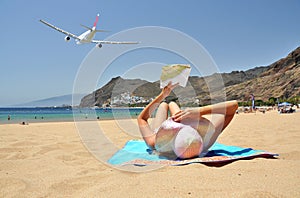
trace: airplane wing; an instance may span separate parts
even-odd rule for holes
[[[112,41],[98,40],[93,40],[90,42],[98,44],[139,44],[139,42],[125,41]]]
[[[66,31],[55,26],[43,20],[41,20],[39,21],[50,27],[62,33],[75,39],[79,39],[78,36],[75,35]]]

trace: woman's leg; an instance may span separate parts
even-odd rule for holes
[[[166,102],[162,102],[157,109],[157,111],[155,117],[151,123],[151,126],[152,130],[157,130],[166,119],[167,119],[168,115],[168,111],[169,107],[167,103]]]
[[[203,140],[204,142],[204,150],[208,150],[216,141],[218,137],[222,132],[223,131],[224,119],[225,116],[222,114],[212,114],[204,116],[208,122],[206,123],[208,123]],[[201,122],[199,123],[200,127],[203,127],[203,125],[201,126],[202,123]]]
[[[169,103],[169,108],[171,115],[171,116],[180,111],[180,107],[177,105],[178,104],[172,101]]]
[[[216,141],[218,137],[229,124],[233,118],[235,114],[236,108],[237,110],[237,105],[232,105],[232,108],[231,106],[227,108],[225,114],[209,114],[202,117],[204,117],[214,126],[209,128],[214,128],[214,130],[208,130],[205,136],[205,145],[206,149],[210,148]]]

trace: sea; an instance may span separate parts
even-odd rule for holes
[[[36,122],[63,122],[68,121],[99,120],[125,119],[132,119],[136,118],[143,109],[144,108],[81,108],[59,107],[39,107],[31,108],[11,107],[7,108],[2,106],[0,109],[0,124],[19,123],[27,123],[25,124]]]

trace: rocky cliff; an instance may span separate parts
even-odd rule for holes
[[[235,99],[239,101],[249,101],[249,94],[255,94],[256,99],[267,100],[272,97],[279,98],[290,98],[296,96],[300,96],[300,46],[286,57],[281,59],[270,65],[258,67],[245,71],[234,71],[230,73],[213,74],[205,77],[193,76],[189,77],[188,86],[184,88],[178,87],[173,94],[187,103],[191,103],[197,99],[202,104],[206,104],[210,102],[212,92],[225,92],[227,100]],[[139,96],[147,99],[154,97],[160,93],[159,81],[153,83],[138,79],[132,80],[127,80],[120,77],[114,78],[103,87],[84,97],[81,101],[80,107],[102,106],[104,104],[110,104],[112,98],[126,92],[133,96]],[[214,91],[210,85],[218,85]]]
[[[239,100],[245,100],[252,92],[256,97],[257,99],[266,100],[272,97],[277,98],[289,98],[297,96],[300,96],[300,47],[299,47],[285,57],[265,68],[268,68],[260,74],[255,78],[233,85],[226,87],[226,93],[228,98],[231,99],[237,98]]]

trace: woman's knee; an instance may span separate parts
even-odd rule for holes
[[[165,102],[161,102],[158,108],[161,109],[168,110],[169,109],[169,105]]]
[[[169,104],[169,108],[171,113],[171,115],[173,115],[181,110],[180,109],[180,108],[176,102],[171,101]]]
[[[156,116],[156,117],[159,116],[163,116],[163,117],[167,116],[169,108],[168,104],[164,102],[160,103],[157,109]]]

